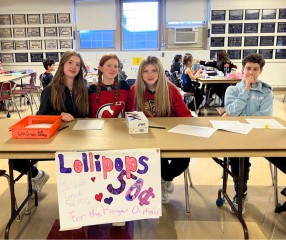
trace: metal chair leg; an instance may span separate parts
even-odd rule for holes
[[[189,186],[192,187],[193,187],[191,176],[189,168],[187,169],[186,169],[189,182]]]
[[[184,172],[184,179],[185,195],[186,210],[186,214],[189,215],[190,213],[190,207],[189,192],[188,179],[188,175],[189,169],[187,168]]]

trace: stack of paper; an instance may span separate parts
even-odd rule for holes
[[[218,129],[219,129],[232,132],[243,134],[247,134],[253,129],[253,125],[244,123],[240,123],[239,121],[233,121],[215,120],[210,120],[210,122],[213,126],[213,128]]]

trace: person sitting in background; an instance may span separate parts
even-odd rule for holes
[[[209,66],[215,68],[219,71],[223,72],[224,74],[225,75],[230,72],[232,68],[236,68],[236,66],[231,62],[227,53],[225,50],[221,50],[217,52],[214,58],[214,61],[206,62],[201,61],[202,65]],[[215,94],[219,97],[221,101],[223,100],[226,89],[226,88],[230,86],[230,84],[208,84],[207,86],[209,94],[211,97],[214,93]]]
[[[181,74],[182,60],[182,55],[178,54],[176,55],[175,56],[171,65],[170,72],[170,73],[174,73],[178,72],[176,73]]]
[[[195,109],[194,102],[194,101],[191,102],[188,107],[190,109],[193,111],[196,109],[198,112],[200,106],[204,99],[204,98],[199,87],[201,85],[195,80],[201,76],[202,70],[200,69],[195,70],[193,73],[192,68],[194,61],[194,59],[192,55],[188,53],[184,55],[183,61],[183,69],[181,79],[182,77],[182,88],[184,92],[190,92],[194,94],[196,104],[196,108]]]
[[[123,67],[124,67],[122,62],[120,60],[120,63],[118,75],[118,80],[121,81],[125,81],[127,78],[128,77],[123,69]]]
[[[42,83],[44,89],[53,79],[53,77],[52,72],[55,71],[55,62],[52,58],[48,58],[43,60],[43,65],[46,70],[42,75],[41,81]]]
[[[10,72],[6,70],[2,67],[2,62],[0,59],[0,74],[4,74]]]

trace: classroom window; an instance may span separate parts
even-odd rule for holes
[[[159,16],[159,6],[158,1],[141,1],[139,2],[123,1],[122,6],[122,19],[123,23],[122,31],[123,41],[122,45],[123,50],[158,50]]]
[[[80,48],[85,49],[97,49],[114,48],[114,30],[85,30],[83,31],[79,31]]]

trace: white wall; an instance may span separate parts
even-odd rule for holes
[[[201,45],[205,50],[198,50],[198,48],[181,49],[180,47],[173,50],[153,52],[146,51],[130,52],[115,52],[124,63],[124,69],[129,77],[132,78],[136,77],[136,70],[138,66],[133,65],[133,57],[145,57],[151,54],[157,56],[161,59],[166,70],[170,70],[170,65],[175,54],[184,54],[188,52],[192,53],[194,57],[204,60],[209,59],[209,51],[202,42]],[[72,11],[73,7],[73,0],[48,0],[50,1],[42,0],[10,0],[8,1],[0,0],[0,14],[11,13],[9,14],[20,13],[41,12],[51,10],[51,12],[58,11]],[[243,0],[237,1],[215,0],[211,0],[211,9],[243,9],[253,7],[253,9],[272,8],[286,8],[285,0],[274,0],[270,1],[266,0]],[[274,87],[286,87],[286,82],[285,78],[286,74],[286,61],[275,62],[275,60],[266,60],[266,65],[260,79],[269,83]],[[99,59],[105,53],[101,52],[81,52],[82,55],[86,63],[92,67],[97,67]],[[3,66],[8,69],[34,69],[39,74],[44,71],[43,67],[41,63],[34,63],[30,65],[9,64]],[[235,62],[241,70],[241,61],[235,61]],[[205,41],[207,36],[205,35],[199,39]]]

